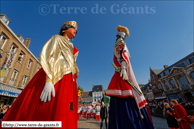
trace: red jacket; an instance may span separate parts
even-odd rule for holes
[[[188,115],[185,109],[183,108],[185,107],[180,106],[182,105],[176,104],[173,108],[173,115],[175,118],[176,119],[182,119],[180,120],[182,121],[178,122],[180,129],[191,129],[190,124],[189,124],[187,116],[188,116]]]

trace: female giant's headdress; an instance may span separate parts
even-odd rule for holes
[[[63,24],[67,24],[72,26],[75,27],[76,31],[78,27],[78,26],[76,21],[66,21],[68,22],[64,22]]]

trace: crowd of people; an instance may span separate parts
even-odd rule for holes
[[[99,104],[94,103],[86,104],[80,104],[78,107],[78,120],[82,114],[84,118],[88,119],[93,118],[97,120],[95,121],[100,121],[101,118],[101,123],[100,127],[102,128],[103,124],[104,119],[105,120],[105,124],[106,128],[108,127],[107,124],[108,113],[109,109],[109,105],[105,105],[105,103],[104,102],[100,102]]]
[[[171,103],[162,101],[162,103],[149,103],[148,105],[150,109],[150,110],[153,114],[153,110],[151,109],[159,109],[163,112],[163,116],[166,118],[167,122],[168,125],[170,129],[174,129],[172,128],[179,129],[177,128],[184,129],[191,129],[189,122],[194,124],[194,111],[192,115],[190,114],[189,116],[187,112],[190,110],[194,110],[194,106],[193,102],[182,103],[178,103],[178,101],[174,99],[173,99],[169,102]]]
[[[157,108],[161,109],[162,112],[164,108],[164,103],[165,103],[163,100],[162,103],[149,103],[148,105],[150,109],[151,110],[152,109],[156,109]],[[185,103],[181,102],[179,104],[184,107],[184,108],[186,111],[190,110],[194,110],[194,103],[193,102],[189,102]],[[166,102],[166,103],[167,103],[168,102]],[[153,111],[151,111],[151,112],[152,112]]]

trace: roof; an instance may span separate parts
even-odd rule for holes
[[[194,52],[192,52],[192,53],[183,58],[170,66],[168,67],[172,67],[177,64],[178,64],[183,61],[184,61],[189,58],[193,56],[194,56]]]
[[[101,85],[97,85],[92,88],[92,92],[102,92],[103,90],[103,86]]]
[[[86,91],[88,92],[83,92],[81,97],[83,98],[86,97],[92,97],[92,91]]]
[[[160,72],[164,70],[165,69],[152,69],[153,71],[156,75],[160,73]]]
[[[193,56],[194,56],[194,52],[192,52],[192,53],[181,59],[167,68],[167,69],[165,69],[159,73],[157,74],[159,74],[168,69],[171,69],[177,65],[178,64],[188,59]]]

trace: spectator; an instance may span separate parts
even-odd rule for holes
[[[165,102],[164,106],[163,115],[167,120],[168,127],[171,129],[175,128],[176,129],[180,128],[179,127],[179,126],[174,116],[173,118],[173,115],[170,115],[169,112],[172,113],[172,110],[167,102],[166,104]]]
[[[3,103],[0,103],[0,113],[3,111],[2,106],[3,108]]]
[[[171,104],[173,107],[173,113],[168,112],[168,114],[173,115],[177,121],[179,125],[179,128],[182,129],[191,129],[190,124],[189,124],[187,116],[188,116],[188,115],[185,109],[180,105],[179,105],[177,100],[173,99],[171,100]]]
[[[107,117],[108,115],[107,108],[104,103],[103,101],[102,104],[102,105],[100,113],[101,120],[101,124],[100,128],[102,129],[103,123],[104,118],[105,119],[105,123],[106,129],[107,129]]]
[[[100,121],[100,110],[101,108],[99,104],[97,104],[96,107],[96,121]]]
[[[189,114],[188,118],[191,123],[194,124],[194,116],[192,115],[191,117]]]
[[[0,114],[0,122],[1,122],[3,118],[9,109],[9,106],[5,105],[2,107],[2,112]]]

